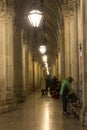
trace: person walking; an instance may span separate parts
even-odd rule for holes
[[[67,98],[71,89],[73,88],[71,88],[71,84],[73,80],[73,79],[70,75],[69,77],[63,80],[61,86],[60,93],[62,100],[63,114],[66,115],[70,113],[67,111],[67,108],[68,98]]]

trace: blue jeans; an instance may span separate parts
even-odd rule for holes
[[[62,102],[63,112],[67,112],[67,101],[68,103],[66,95],[62,95]]]

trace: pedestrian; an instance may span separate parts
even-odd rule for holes
[[[43,76],[41,79],[41,89],[42,95],[45,95],[46,93],[46,82]]]
[[[47,94],[50,86],[50,78],[48,74],[45,79],[46,83],[46,92]]]
[[[50,93],[53,94],[55,93],[56,89],[58,86],[57,87],[58,83],[58,79],[57,76],[54,76],[51,81]]]
[[[69,93],[72,88],[71,89],[71,84],[73,80],[73,79],[70,75],[69,77],[63,80],[61,86],[60,93],[62,100],[63,114],[66,115],[70,113],[67,111],[67,109],[68,97]]]

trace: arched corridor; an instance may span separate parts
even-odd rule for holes
[[[33,96],[33,92],[41,88],[41,77],[47,78],[45,77],[53,78],[53,76],[57,76],[57,78],[61,81],[71,75],[74,79],[72,86],[73,90],[80,100],[82,107],[80,114],[80,119],[79,123],[87,127],[87,10],[86,6],[87,4],[87,0],[0,0],[0,114],[8,112],[16,109],[18,112],[22,102],[23,103],[30,100],[28,96]],[[37,10],[37,15],[41,15],[41,22],[35,26],[35,22],[37,19],[37,17],[34,17],[34,24],[30,23],[31,21],[30,15],[32,14],[32,9]],[[40,48],[42,45],[46,47],[44,54],[40,52]],[[1,116],[3,117],[2,122],[6,116],[10,117],[11,113],[9,113]],[[52,130],[57,128],[50,127]],[[16,114],[14,111],[12,115]],[[51,102],[55,104],[55,101]],[[20,115],[21,117],[21,109],[20,111]],[[30,104],[29,108],[32,105]],[[43,100],[42,98],[39,100]],[[25,110],[27,107],[23,109]],[[62,127],[63,123],[60,127]],[[51,101],[51,99],[48,100]]]
[[[8,130],[10,129],[15,130],[19,130],[19,129],[23,130],[27,129],[32,130],[59,130],[71,130],[75,129],[80,130],[86,130],[86,128],[81,126],[80,122],[71,115],[67,116],[62,115],[61,104],[60,100],[51,98],[50,95],[41,97],[41,93],[40,91],[36,91],[27,98],[26,102],[18,106],[17,110],[16,111],[12,111],[5,114],[1,114],[0,117],[0,129],[3,130]]]

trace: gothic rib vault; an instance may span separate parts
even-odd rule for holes
[[[35,46],[34,50],[35,48],[35,56],[38,57],[39,57],[39,55],[38,48],[42,41],[43,33],[43,28],[45,28],[44,35],[47,48],[47,53],[51,59],[53,61],[54,61],[58,51],[59,47],[59,41],[60,29],[63,23],[62,10],[62,0],[51,0],[53,1],[47,0],[37,0],[33,2],[36,2],[38,9],[40,9],[43,13],[44,16],[43,21],[41,25],[37,30],[37,37]],[[28,12],[32,9],[32,2],[34,1],[30,0],[15,0],[14,2],[15,6],[16,18],[15,16],[16,22],[16,23],[22,25],[20,26],[25,26],[25,30],[27,28],[29,35],[28,33],[30,40],[29,38],[30,42],[30,46],[32,46],[33,37],[33,33],[32,28],[29,24],[27,20],[27,16]]]

